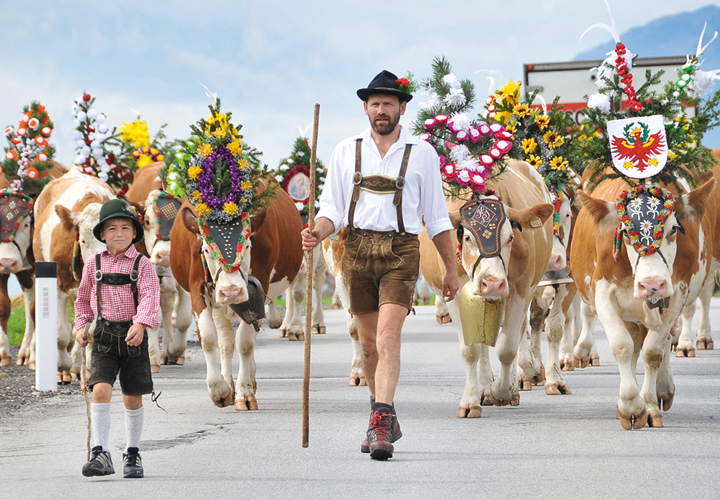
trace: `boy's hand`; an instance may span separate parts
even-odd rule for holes
[[[83,348],[87,346],[88,344],[93,342],[92,335],[87,336],[86,333],[88,328],[87,326],[81,330],[77,332],[76,337],[76,342]]]
[[[129,346],[137,346],[142,343],[146,326],[138,323],[131,326],[126,336],[126,341]]]

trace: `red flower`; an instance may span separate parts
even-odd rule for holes
[[[86,102],[90,101],[92,95],[85,93],[82,98],[83,98],[83,101]]]
[[[400,78],[396,80],[396,83],[399,85],[409,87],[410,85],[410,81],[406,78]]]

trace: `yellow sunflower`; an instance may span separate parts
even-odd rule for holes
[[[526,162],[532,166],[536,169],[537,169],[542,165],[542,161],[540,157],[536,155],[530,155],[530,157],[526,159]]]
[[[523,118],[529,115],[530,114],[530,110],[528,105],[523,103],[524,104],[518,104],[514,107],[513,112],[513,113],[517,115],[518,117]]]
[[[195,208],[196,212],[199,217],[204,217],[210,214],[211,210],[209,206],[204,203],[198,203]]]
[[[537,146],[535,139],[531,137],[532,138],[527,138],[522,141],[521,145],[523,149],[526,154],[530,154],[534,152]]]
[[[200,167],[196,166],[191,166],[188,170],[188,178],[191,180],[197,180],[202,170]]]
[[[563,160],[563,156],[558,156],[550,160],[549,164],[552,170],[566,171],[564,170],[566,170],[568,166],[568,162]]]
[[[562,138],[557,132],[553,131],[549,131],[544,134],[543,139],[550,149],[554,149],[562,145],[564,142]]]
[[[541,131],[545,130],[547,127],[549,123],[549,117],[546,115],[537,115],[535,118],[535,122],[538,126]]]

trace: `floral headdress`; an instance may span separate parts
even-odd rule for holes
[[[306,137],[298,137],[295,141],[293,149],[289,157],[281,160],[277,169],[274,173],[276,179],[287,193],[291,196],[302,217],[308,217],[308,205],[310,194],[310,162],[311,150]],[[316,200],[318,199],[323,186],[326,173],[326,169],[320,160],[316,158]]]
[[[637,89],[633,86],[631,69],[634,56],[620,40],[611,14],[611,25],[597,24],[590,27],[586,32],[596,27],[604,28],[614,36],[616,47],[597,69],[598,92],[588,98],[587,118],[583,125],[592,130],[592,134],[582,134],[587,138],[577,152],[576,158],[586,167],[591,166],[592,170],[588,183],[591,188],[606,179],[622,177],[632,184],[643,182],[633,179],[643,179],[647,183],[664,183],[682,191],[678,181],[682,179],[695,186],[698,179],[713,164],[709,150],[697,146],[706,131],[720,124],[720,93],[716,93],[704,102],[700,102],[700,94],[706,90],[720,70],[709,72],[698,71],[699,59],[708,44],[702,45],[702,34],[695,57],[688,56],[688,62],[678,70],[678,81],[670,84],[660,91],[651,90],[659,84],[663,72],[646,71],[646,82]],[[695,118],[688,118],[684,112],[688,105],[695,106]]]
[[[192,136],[185,144],[170,167],[168,177],[168,191],[177,196],[185,196],[195,208],[203,236],[213,250],[227,272],[235,272],[242,264],[242,250],[251,232],[249,215],[260,209],[270,192],[270,188],[258,196],[256,184],[264,173],[258,165],[259,152],[251,148],[243,148],[239,127],[235,127],[231,122],[231,113],[221,113],[219,99],[214,106],[210,106],[210,116],[207,120],[203,119],[191,126]],[[218,244],[215,229],[223,234],[231,226],[242,230],[237,235],[237,244],[233,249]]]
[[[53,131],[53,125],[43,105],[34,101],[30,105],[23,108],[23,114],[16,129],[9,125],[5,130],[5,135],[8,141],[0,173],[4,173],[10,182],[10,188],[14,191],[34,192],[39,193],[44,183],[39,179],[41,171],[52,166],[51,160],[56,149],[47,142]]]

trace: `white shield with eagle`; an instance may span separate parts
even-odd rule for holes
[[[607,127],[613,163],[616,169],[623,175],[630,178],[643,179],[651,177],[661,172],[667,162],[668,154],[668,149],[663,118],[661,115],[648,116],[609,121]]]

